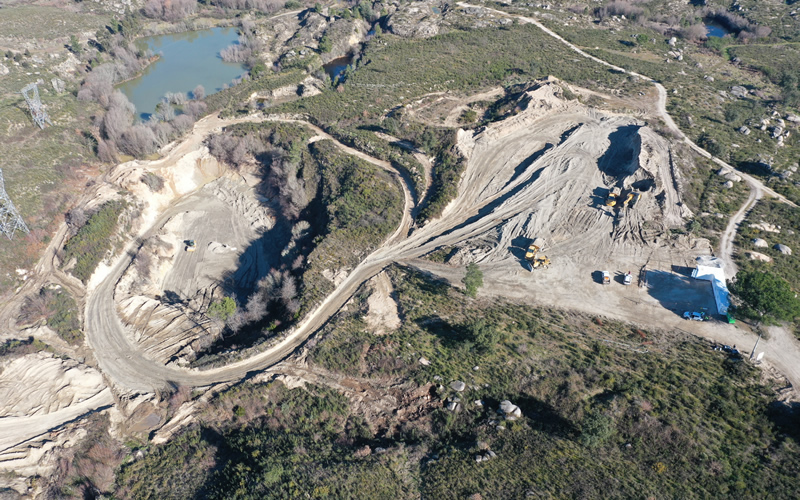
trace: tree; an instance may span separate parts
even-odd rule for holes
[[[76,55],[80,55],[82,51],[82,48],[79,40],[77,36],[73,34],[73,35],[70,36],[70,51],[74,53]]]
[[[800,316],[800,302],[787,281],[767,271],[742,271],[737,274],[735,281],[728,281],[729,290],[740,304],[738,308],[745,316],[767,321],[771,319],[789,321]]]
[[[475,263],[470,263],[466,269],[466,274],[462,281],[466,288],[466,294],[471,297],[475,297],[479,288],[483,286],[483,273]]]
[[[466,326],[466,338],[471,341],[475,350],[481,354],[493,352],[500,339],[500,334],[495,325],[490,324],[484,319],[479,319]]]
[[[207,313],[210,316],[226,322],[235,313],[237,308],[235,300],[230,297],[224,297],[221,301],[213,302],[209,307]]]
[[[601,445],[613,435],[615,429],[611,418],[597,411],[593,411],[586,415],[581,425],[581,432],[580,439],[582,443],[588,447],[593,448]]]

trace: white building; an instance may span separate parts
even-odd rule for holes
[[[730,305],[729,292],[726,285],[724,270],[724,263],[721,259],[711,256],[701,256],[696,259],[697,265],[696,269],[692,273],[692,277],[696,279],[705,280],[711,282],[718,313],[722,315],[726,314]]]

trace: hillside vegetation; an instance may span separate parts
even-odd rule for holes
[[[375,408],[350,403],[343,395],[322,386],[289,389],[279,382],[260,384],[242,383],[211,400],[197,423],[169,444],[146,449],[145,457],[122,466],[117,477],[117,496],[141,498],[468,498],[558,497],[569,498],[711,498],[793,498],[796,492],[796,471],[800,465],[796,414],[792,414],[761,381],[758,371],[740,360],[710,349],[709,344],[679,333],[642,330],[622,323],[509,303],[490,303],[473,299],[411,271],[397,268],[391,271],[404,324],[386,337],[370,334],[364,322],[366,293],[358,293],[355,303],[328,325],[324,337],[312,350],[313,364],[343,375],[385,388],[408,377],[417,382],[404,384],[397,394],[401,400],[419,388],[433,396],[428,403],[375,417]],[[505,421],[497,412],[500,401],[508,399],[521,409],[522,418]],[[455,379],[467,382],[464,393],[455,393],[448,384]],[[444,407],[457,396],[459,404],[455,412]],[[429,367],[417,362],[423,356],[432,362]],[[496,457],[476,462],[491,451]]]

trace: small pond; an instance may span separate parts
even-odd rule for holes
[[[706,28],[708,37],[723,37],[731,33],[725,26],[715,21],[711,20],[705,20],[704,24]]]
[[[166,92],[190,92],[198,85],[202,85],[208,95],[217,92],[247,71],[241,63],[225,63],[220,56],[220,51],[230,45],[238,43],[237,29],[228,27],[142,38],[136,42],[139,48],[148,49],[162,57],[147,67],[141,76],[121,84],[119,88],[136,107],[137,111],[143,119],[147,119]]]
[[[335,81],[340,74],[352,63],[352,56],[346,56],[344,57],[336,58],[325,64],[323,66],[324,71],[331,77],[331,81]]]

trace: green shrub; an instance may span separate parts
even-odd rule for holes
[[[80,228],[74,236],[68,240],[64,248],[64,262],[68,263],[74,258],[76,262],[71,271],[73,275],[85,283],[94,271],[96,267],[111,248],[111,238],[116,230],[119,217],[125,207],[124,201],[113,200],[105,203],[92,215],[84,226]]]

